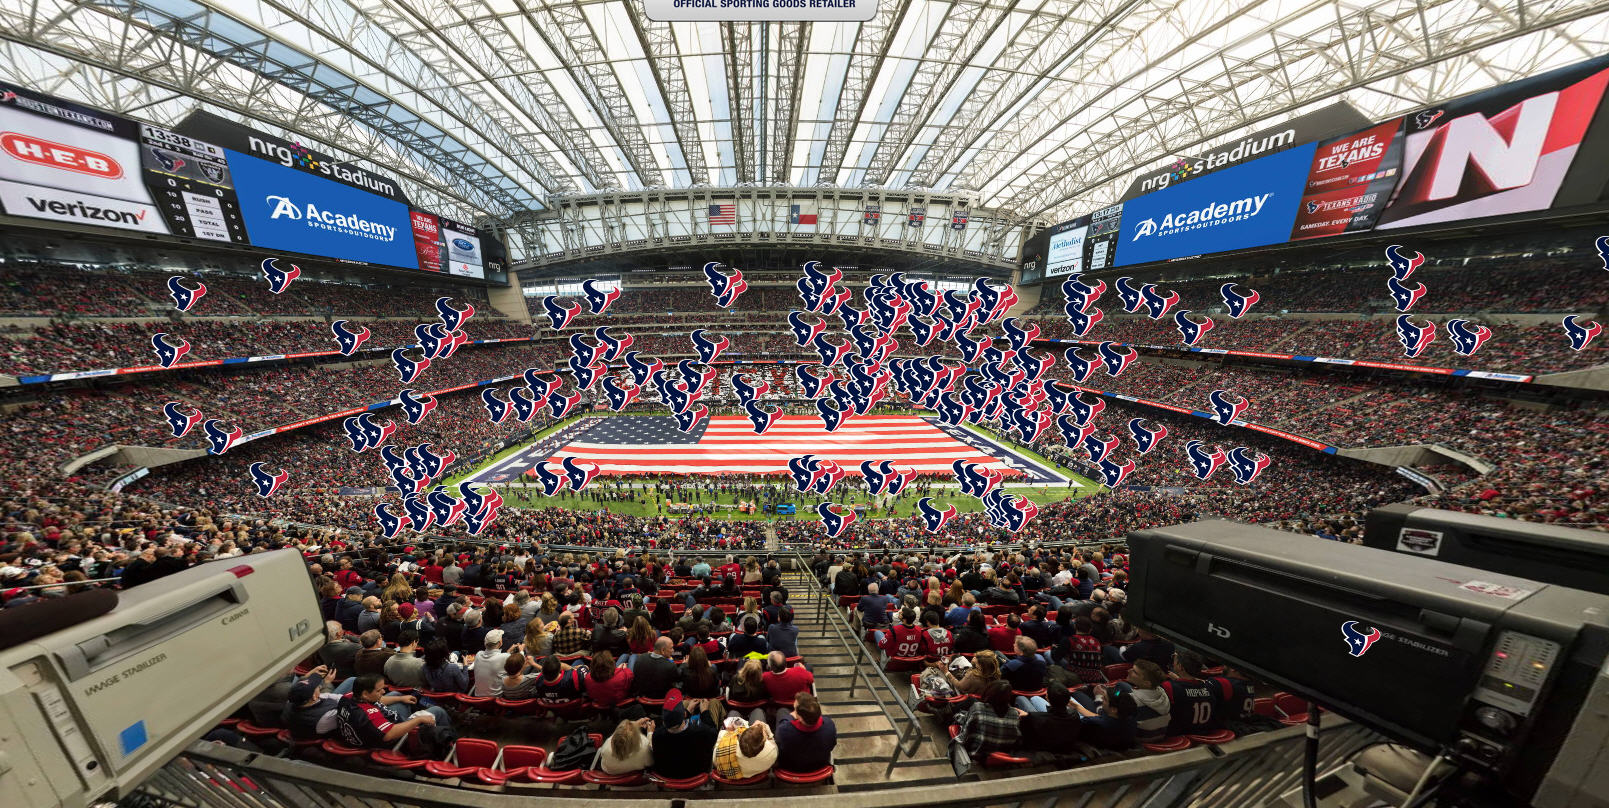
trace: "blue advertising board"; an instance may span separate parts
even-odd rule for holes
[[[1296,216],[1316,144],[1311,143],[1126,201],[1124,205],[1115,263],[1122,266],[1287,242]]]
[[[225,150],[251,244],[291,252],[414,269],[419,268],[409,210],[405,204],[231,150]]]

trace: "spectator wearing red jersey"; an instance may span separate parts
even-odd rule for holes
[[[762,677],[772,702],[785,704],[793,703],[798,694],[813,691],[814,675],[800,663],[789,667],[784,656],[779,652],[773,651],[768,658],[768,668]]]

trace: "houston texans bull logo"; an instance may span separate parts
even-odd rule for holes
[[[940,510],[933,506],[933,497],[924,497],[918,500],[916,518],[922,522],[925,530],[929,533],[935,534],[941,532],[948,523],[959,515],[956,506],[952,504],[947,506],[944,510]]]
[[[464,514],[468,506],[461,500],[451,496],[439,488],[428,493],[425,498],[438,526],[445,528],[457,522]]]
[[[834,432],[849,420],[852,410],[840,408],[839,404],[828,398],[819,398],[814,401],[815,408],[824,425],[824,429],[828,432]]]
[[[223,421],[219,419],[207,419],[202,424],[202,429],[208,443],[208,453],[212,455],[222,455],[228,452],[243,436],[243,430],[238,426],[228,430],[223,429]]]
[[[1367,633],[1360,630],[1358,621],[1345,621],[1341,627],[1342,634],[1347,646],[1349,655],[1356,658],[1361,657],[1382,637],[1382,632],[1377,628],[1373,628]]]
[[[739,400],[744,403],[758,400],[762,396],[770,390],[769,383],[762,380],[758,386],[750,382],[747,373],[738,373],[731,376],[730,383]]]
[[[1120,352],[1118,343],[1108,341],[1100,343],[1097,347],[1097,352],[1104,366],[1105,373],[1114,377],[1120,376],[1126,368],[1139,355],[1133,348],[1124,348]]]
[[[590,390],[606,372],[606,367],[602,364],[581,364],[575,356],[567,357],[566,364],[572,375],[576,386],[581,390]]]
[[[336,320],[331,323],[331,331],[341,354],[345,356],[352,356],[370,337],[370,330],[366,327],[356,331],[349,328],[349,320]]]
[[[407,520],[414,530],[421,532],[428,530],[435,523],[435,514],[428,501],[427,495],[419,493],[403,494],[402,504]]]
[[[823,334],[819,334],[811,340],[811,347],[815,349],[822,365],[828,367],[840,364],[850,351],[852,347],[848,340],[836,344],[831,341]]]
[[[289,476],[288,472],[282,471],[277,474],[271,474],[267,472],[265,463],[260,461],[251,463],[248,470],[258,496],[264,498],[270,497],[287,481]]]
[[[503,423],[512,410],[510,403],[497,397],[498,388],[487,387],[482,389],[481,396],[483,404],[489,415],[491,423],[496,424]]]
[[[696,400],[688,390],[686,382],[678,379],[674,379],[667,373],[656,376],[655,383],[661,399],[671,410],[673,414],[685,412]]]
[[[1599,236],[1595,241],[1595,246],[1599,257],[1603,264],[1604,269],[1609,270],[1609,236]]]
[[[606,327],[600,326],[594,330],[594,336],[601,343],[600,359],[605,362],[614,362],[634,343],[634,336],[628,333],[618,339],[610,335]]]
[[[846,303],[838,307],[836,313],[847,329],[873,322],[868,310],[854,307]]]
[[[730,340],[723,335],[717,340],[711,340],[707,335],[707,329],[694,329],[690,335],[691,342],[701,361],[705,364],[713,364],[718,358],[730,345]]]
[[[302,271],[300,267],[292,264],[288,270],[281,270],[277,265],[277,258],[267,258],[260,263],[260,270],[267,281],[271,292],[277,295],[283,293],[293,281],[300,277]]]
[[[1191,473],[1199,480],[1207,480],[1222,466],[1227,463],[1227,454],[1220,448],[1216,447],[1209,453],[1204,449],[1205,443],[1199,440],[1189,440],[1185,446],[1184,450],[1191,467]]]
[[[926,281],[914,280],[907,284],[902,293],[905,298],[911,302],[915,314],[924,317],[931,317],[938,306],[938,296],[930,290]]]
[[[363,429],[356,416],[343,418],[342,425],[345,436],[349,440],[352,451],[359,452],[366,451],[369,447],[367,434]]]
[[[466,513],[479,513],[486,507],[487,497],[479,493],[475,488],[474,484],[466,480],[458,483],[456,487],[462,500],[466,506]]]
[[[1385,250],[1385,255],[1394,280],[1405,281],[1426,261],[1425,256],[1421,253],[1415,253],[1411,259],[1403,255],[1401,245],[1390,245]]]
[[[744,401],[742,406],[753,427],[755,434],[764,434],[782,417],[781,406],[768,410],[757,401]]]
[[[1014,425],[1022,437],[1024,443],[1030,445],[1034,444],[1044,432],[1054,423],[1055,415],[1047,410],[1030,409],[1024,408],[1017,413],[1013,419]]]
[[[1053,353],[1037,356],[1025,348],[1016,354],[1016,364],[1024,371],[1029,382],[1036,382],[1042,379],[1049,370],[1056,365],[1056,357]]]
[[[1084,439],[1083,445],[1092,463],[1098,463],[1112,452],[1120,444],[1120,439],[1116,437],[1107,438],[1092,434]]]
[[[1041,330],[1037,323],[1029,322],[1026,327],[1021,326],[1019,318],[1013,317],[1004,320],[1002,326],[1006,337],[1012,349],[1020,353],[1026,350],[1030,343],[1040,338]]]
[[[984,341],[974,340],[967,336],[958,333],[953,336],[954,344],[958,347],[962,360],[969,363],[977,361]]]
[[[450,332],[457,331],[472,318],[475,313],[474,305],[466,302],[464,309],[458,309],[452,306],[450,297],[443,296],[437,298],[434,302],[434,307],[446,331]]]
[[[1145,284],[1140,290],[1142,299],[1151,320],[1158,320],[1167,315],[1168,311],[1180,300],[1179,296],[1176,292],[1169,290],[1165,295],[1158,292],[1156,284]]]
[[[549,319],[552,330],[562,330],[568,327],[570,323],[582,310],[582,304],[574,302],[564,303],[561,297],[554,295],[549,295],[542,299],[543,310]]]
[[[1082,392],[1076,392],[1068,399],[1069,414],[1077,424],[1082,425],[1090,423],[1106,408],[1106,402],[1104,397],[1096,395],[1092,401],[1086,401]]]
[[[704,404],[696,407],[690,407],[684,411],[673,414],[680,431],[691,433],[698,424],[708,418],[709,410]]]
[[[807,454],[802,456],[792,457],[787,461],[787,469],[796,489],[802,493],[809,491],[811,481],[814,477],[814,454]]]
[[[1083,383],[1091,376],[1100,361],[1099,359],[1093,360],[1084,357],[1079,351],[1078,347],[1074,346],[1065,350],[1063,356],[1075,382]]]
[[[936,411],[941,421],[950,425],[959,425],[965,420],[969,419],[972,410],[971,406],[957,399],[955,395],[950,392],[942,392],[938,397]]]
[[[1046,379],[1044,386],[1045,397],[1051,411],[1059,416],[1067,412],[1070,405],[1070,399],[1073,393],[1070,389],[1062,387],[1056,379]]]
[[[835,372],[828,368],[825,376],[819,376],[812,370],[812,366],[804,364],[795,366],[795,376],[799,383],[801,391],[806,398],[818,398],[825,390],[827,386],[837,378]]]
[[[943,293],[942,301],[949,320],[953,323],[960,323],[970,318],[972,314],[978,310],[980,303],[975,296],[968,294],[963,294],[958,290],[951,289]]]
[[[682,381],[686,383],[690,395],[700,395],[718,375],[718,371],[712,367],[705,367],[701,370],[696,367],[697,363],[687,359],[677,361],[677,369]]]
[[[427,356],[422,356],[416,360],[407,355],[408,348],[400,347],[393,350],[390,356],[394,368],[398,373],[401,384],[412,384],[429,366],[432,360]]]
[[[482,501],[482,506],[478,511],[472,510],[464,513],[464,522],[466,531],[471,535],[480,535],[484,530],[496,517],[503,502],[501,495],[493,489]]]
[[[1423,297],[1428,290],[1424,284],[1417,284],[1415,288],[1411,288],[1398,281],[1395,277],[1389,277],[1386,282],[1391,297],[1394,302],[1395,309],[1400,312],[1408,312]]]
[[[985,409],[1001,391],[998,384],[985,380],[974,374],[969,374],[962,378],[962,387],[961,400],[975,409]]]
[[[161,367],[166,368],[173,368],[191,349],[190,344],[182,338],[169,336],[168,332],[158,332],[153,334],[150,341]]]
[[[567,486],[570,491],[578,493],[586,489],[592,480],[601,470],[597,464],[579,464],[574,457],[562,457],[560,463],[566,479]]]
[[[172,276],[167,279],[166,285],[178,311],[187,312],[207,293],[206,284],[198,282],[195,289],[189,289],[183,285],[184,276]]]
[[[382,425],[375,422],[372,413],[364,412],[356,416],[358,424],[364,433],[368,448],[377,448],[384,444],[395,431],[396,427],[393,422],[387,421]]]
[[[994,345],[994,338],[986,338],[981,343],[983,347],[978,354],[985,362],[1003,365],[1014,361],[1017,352],[1010,348],[1000,349]]]
[[[405,418],[410,425],[418,425],[432,412],[437,408],[438,402],[434,397],[428,396],[421,397],[415,389],[402,389],[398,396]]]
[[[1445,325],[1450,340],[1456,353],[1462,356],[1473,356],[1489,340],[1493,333],[1488,326],[1477,324],[1472,326],[1469,320],[1465,319],[1455,318],[1449,320]]]
[[[1105,458],[1098,462],[1098,467],[1103,479],[1103,483],[1112,489],[1121,485],[1128,475],[1132,473],[1137,467],[1135,461],[1129,460],[1119,464],[1109,458]]]
[[[550,415],[557,420],[565,417],[579,404],[581,397],[580,390],[567,396],[553,390],[547,395],[546,402]]]
[[[1074,310],[1081,311],[1087,311],[1106,291],[1106,284],[1102,281],[1098,281],[1094,287],[1082,282],[1080,275],[1074,275],[1065,280],[1061,287],[1065,300],[1064,310],[1070,312]]]
[[[450,450],[444,455],[438,454],[433,451],[433,444],[426,442],[413,449],[422,464],[426,476],[433,479],[439,477],[444,470],[457,460],[456,453]]]
[[[398,513],[392,504],[384,502],[374,505],[374,514],[379,525],[381,534],[388,539],[394,539],[403,528],[411,526],[411,521],[405,513]]]
[[[1413,323],[1410,314],[1401,314],[1396,321],[1396,330],[1399,341],[1403,346],[1405,356],[1416,359],[1435,339],[1437,331],[1434,322],[1423,326]]]
[[[811,477],[809,484],[809,491],[825,496],[830,493],[839,482],[847,476],[847,471],[834,461],[830,460],[813,460],[810,464]]]
[[[568,343],[571,350],[571,357],[577,360],[580,364],[589,366],[595,364],[602,346],[596,346],[589,344],[579,333],[574,333],[569,336]]]
[[[638,359],[638,351],[629,351],[624,356],[625,362],[632,375],[634,383],[640,386],[648,385],[657,373],[664,369],[663,361],[653,358],[651,363],[645,363]]]
[[[540,461],[533,466],[533,470],[545,496],[553,496],[565,487],[566,478],[553,470],[552,464],[546,461]]]
[[[851,508],[840,511],[840,506],[835,503],[822,502],[817,505],[816,510],[821,519],[828,538],[835,538],[842,534],[847,527],[858,519],[856,512]]]
[[[445,343],[450,340],[450,333],[439,323],[427,323],[417,325],[414,329],[414,334],[420,349],[425,357],[429,359],[441,358],[445,350]]]
[[[733,276],[725,276],[711,266],[716,262],[705,263],[705,270],[706,278],[711,286],[716,305],[721,308],[730,308],[734,306],[743,293],[747,291],[748,285],[744,278],[741,270],[734,270]]]
[[[601,382],[601,386],[606,396],[610,411],[620,412],[636,401],[642,391],[640,386],[626,384],[624,385],[612,376],[605,376]]]
[[[815,312],[822,311],[829,297],[836,299],[835,284],[842,279],[842,271],[834,267],[830,273],[821,271],[821,264],[817,261],[809,261],[802,266],[803,275],[795,285],[807,310]]]
[[[174,438],[181,438],[188,434],[195,426],[201,422],[203,415],[202,411],[198,409],[190,413],[184,413],[181,406],[178,402],[170,401],[163,404],[162,411]]]
[[[1215,326],[1213,319],[1209,316],[1205,316],[1202,322],[1198,323],[1189,318],[1190,310],[1178,310],[1174,316],[1176,327],[1181,335],[1181,341],[1188,346],[1195,346],[1207,332]]]
[[[1118,295],[1125,312],[1132,314],[1137,312],[1144,302],[1140,287],[1133,286],[1129,277],[1120,277],[1115,281],[1113,286]]]
[[[618,283],[606,291],[600,288],[596,279],[587,279],[582,282],[581,287],[590,313],[594,315],[601,315],[605,313],[612,303],[619,299],[621,293],[621,289]]]
[[[1576,351],[1585,350],[1603,330],[1602,325],[1595,321],[1587,321],[1583,324],[1578,315],[1568,315],[1563,318],[1562,325],[1569,339],[1571,348]]]
[[[387,445],[380,448],[380,455],[387,470],[393,474],[400,469],[410,471],[409,479],[413,479],[412,470],[412,464],[405,458],[404,453],[398,451],[395,446]]]
[[[1234,281],[1221,285],[1220,294],[1232,318],[1237,319],[1248,313],[1252,306],[1260,300],[1260,294],[1255,290],[1251,290],[1246,294],[1242,294],[1234,290]]]
[[[455,354],[457,349],[469,342],[469,338],[466,332],[462,330],[450,332],[449,338],[443,343],[443,352],[440,358],[450,358]]]
[[[558,374],[552,371],[541,371],[535,368],[528,368],[521,372],[525,384],[539,400],[545,400],[548,394],[562,386],[563,380]]]
[[[1266,455],[1245,447],[1236,447],[1227,453],[1230,469],[1234,476],[1236,484],[1248,485],[1266,468],[1271,464],[1271,458]]]
[[[1011,532],[1020,532],[1039,512],[1038,505],[1025,496],[1012,497],[1008,496],[1004,504],[1005,528]]]
[[[1160,444],[1161,440],[1167,436],[1170,430],[1163,424],[1158,423],[1155,431],[1146,427],[1142,418],[1132,418],[1128,423],[1128,429],[1136,447],[1137,453],[1146,454]]]
[[[832,315],[836,313],[852,299],[853,294],[848,288],[842,288],[823,298],[820,313],[824,315]]]
[[[1009,498],[1003,490],[991,489],[978,498],[984,506],[985,517],[992,526],[1003,529],[1007,527],[1008,523],[1006,513],[1008,509]]]
[[[529,390],[523,387],[513,387],[508,390],[508,395],[517,421],[521,423],[528,423],[541,405]]]
[[[952,462],[952,470],[962,493],[969,496],[982,497],[991,489],[991,478],[982,472],[978,464],[957,459]]]
[[[434,479],[430,473],[425,460],[420,454],[419,447],[405,447],[402,451],[403,459],[403,465],[407,467],[411,479],[415,481],[414,491],[422,491],[433,483]],[[382,457],[384,457],[384,447],[382,447]]]
[[[1209,392],[1208,398],[1213,420],[1221,425],[1229,425],[1235,420],[1250,406],[1251,402],[1250,398],[1240,397],[1240,402],[1231,402],[1226,394],[1226,390],[1218,389]]]
[[[1099,307],[1091,307],[1087,312],[1071,308],[1066,312],[1068,321],[1074,335],[1080,337],[1086,336],[1093,328],[1097,324],[1104,319],[1104,313]]]
[[[809,322],[803,313],[793,310],[786,318],[796,343],[800,347],[808,347],[816,337],[824,332],[826,327],[826,322],[821,320]]]
[[[857,351],[863,356],[869,356],[875,351],[880,333],[874,333],[861,326],[856,326],[848,330],[849,336]]]

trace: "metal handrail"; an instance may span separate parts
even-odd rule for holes
[[[899,723],[884,701],[875,684],[866,673],[862,663],[867,663],[889,695],[905,715],[906,729],[897,739],[885,770],[885,777],[890,774],[902,754],[912,756],[920,746],[921,723],[918,717],[887,677],[881,665],[871,659],[864,642],[855,632],[853,627],[838,609],[832,594],[822,587],[802,555],[794,550],[793,555],[795,563],[817,595],[817,620],[831,627],[839,642],[854,661],[855,673],[851,678],[849,696],[854,697],[858,681],[864,677],[869,692],[890,726],[898,731]],[[825,615],[830,608],[833,618],[828,620]],[[912,745],[908,752],[904,749],[907,744]]]

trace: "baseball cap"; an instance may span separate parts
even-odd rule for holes
[[[345,590],[345,594],[349,595],[356,594],[363,594],[364,590],[360,587],[356,586],[351,586]]]
[[[485,643],[501,645],[503,639],[504,633],[501,629],[494,629],[486,633]]]
[[[317,692],[317,685],[311,682],[305,681],[299,681],[292,685],[289,694],[289,701],[298,705],[302,704],[313,698]]]
[[[683,703],[683,694],[679,689],[673,688],[666,693],[661,720],[662,724],[668,728],[678,727],[685,722],[687,717]]]

